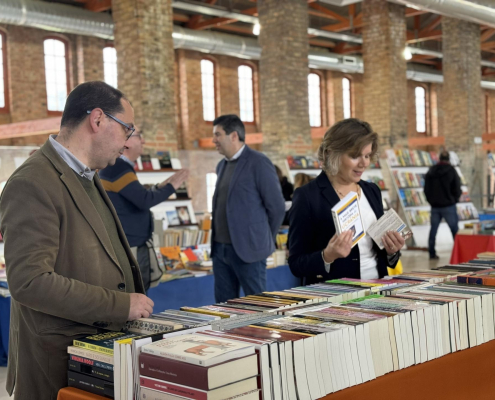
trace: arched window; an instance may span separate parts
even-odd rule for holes
[[[47,97],[47,105],[48,111],[53,111],[60,112],[64,110],[65,103],[68,93],[68,80],[67,61],[66,57],[67,51],[67,45],[64,41],[57,39],[50,38],[45,40],[44,41],[44,48],[45,70]]]
[[[322,123],[321,112],[321,87],[320,82],[321,80],[319,75],[315,73],[310,73],[308,76],[308,89],[309,111],[310,127],[321,127]]]
[[[8,95],[7,72],[7,68],[6,45],[6,35],[0,30],[0,113],[8,112]]]
[[[238,66],[239,103],[240,101],[240,119],[245,122],[254,122],[254,95],[253,74],[253,70],[250,66],[244,65]]]
[[[104,76],[104,79],[106,83],[115,88],[117,88],[117,56],[116,49],[112,46],[108,46],[103,49]]]
[[[212,121],[216,118],[215,85],[215,66],[212,61],[204,58],[201,62],[201,74],[202,90],[203,112],[203,116],[205,121]]]
[[[352,117],[351,88],[351,81],[349,78],[345,77],[342,79],[342,83],[343,107],[343,113],[344,119],[350,118]]]
[[[416,131],[419,133],[426,133],[426,92],[425,88],[421,86],[417,86],[415,89],[415,97],[416,119]]]
[[[212,213],[213,198],[217,180],[217,174],[215,173],[207,173],[206,176],[207,199],[207,208],[208,212]]]

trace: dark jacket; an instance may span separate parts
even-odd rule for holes
[[[168,199],[176,191],[170,183],[160,189],[147,189],[139,182],[134,169],[129,163],[119,158],[113,166],[108,166],[99,172],[102,184],[113,204],[121,222],[130,246],[132,247],[144,245],[148,239],[152,236],[153,226],[152,216],[150,208]]]
[[[294,190],[293,184],[289,182],[287,177],[283,176],[281,183],[282,193],[285,201],[291,201]]]
[[[432,207],[446,207],[454,205],[458,202],[462,192],[460,179],[455,168],[448,163],[441,162],[438,164],[431,167],[425,177],[425,183],[424,192],[427,200]]]
[[[238,256],[246,263],[251,263],[266,259],[275,249],[275,241],[278,230],[284,217],[285,205],[276,171],[271,161],[263,154],[253,150],[246,146],[239,157],[229,188],[227,203],[227,221],[233,247]],[[217,166],[217,174],[219,183],[227,161],[223,159]],[[212,256],[216,251],[215,241],[215,225],[213,221],[212,228]],[[215,210],[217,194],[215,190],[213,201],[213,210]]]
[[[320,281],[345,277],[354,278],[360,278],[360,263],[359,246],[354,246],[348,257],[335,260],[330,267],[330,274],[326,272],[321,252],[324,250],[336,231],[331,212],[331,208],[340,201],[340,199],[323,171],[316,179],[296,190],[293,196],[293,202],[289,218],[290,222],[288,242],[289,248],[289,265],[292,272],[296,277],[305,277],[305,284],[314,283]],[[381,217],[384,213],[382,203],[381,192],[377,185],[360,180],[359,184],[377,218]],[[388,258],[385,250],[380,250],[377,245],[373,243],[374,249],[377,255],[377,267],[380,278],[388,274],[387,267],[395,268],[397,261],[392,265],[388,265]]]

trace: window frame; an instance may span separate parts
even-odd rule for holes
[[[428,128],[429,128],[429,117],[428,112],[429,114],[428,88],[425,85],[417,84],[415,85],[414,86],[414,96],[415,102],[414,100],[415,118],[415,130],[416,134],[428,136],[430,131]],[[423,132],[418,131],[417,126],[417,118],[418,114],[417,112],[416,97],[417,99],[416,92],[416,88],[420,88],[424,90],[424,113],[425,131]]]
[[[349,106],[350,116],[348,117],[347,118],[353,118],[354,116],[353,97],[353,78],[347,75],[343,75],[341,80],[342,90],[342,101],[343,119],[346,119],[345,115],[344,114],[344,87],[343,82],[346,78],[349,82]]]
[[[254,66],[247,63],[242,63],[238,65],[237,70],[239,71],[239,67],[244,66],[251,68],[252,74],[252,92],[253,98],[252,96],[253,106],[253,121],[251,122],[242,121],[244,125],[256,125],[257,115],[256,108],[255,87],[255,71],[256,73]],[[239,91],[239,118],[240,116],[240,89]],[[239,73],[238,74],[238,88],[239,86]]]
[[[0,40],[2,44],[2,60],[3,66],[2,64],[3,70],[4,96],[5,106],[0,108],[0,114],[6,114],[10,113],[9,87],[8,73],[7,62],[8,64],[7,53],[7,33],[0,29]]]
[[[207,57],[203,56],[200,61],[200,68],[201,88],[203,90],[202,82],[202,78],[201,61],[205,60],[209,61],[213,63],[213,85],[214,93],[213,91],[214,105],[215,115],[214,120],[219,116],[217,93],[217,61],[211,57]],[[204,114],[203,93],[201,89],[202,110],[202,116],[203,120],[206,124],[213,125],[213,121],[208,121],[204,119]]]
[[[63,43],[65,48],[65,54],[66,74],[67,96],[70,94],[70,78],[69,69],[70,65],[69,60],[69,42],[66,38],[58,36],[52,35],[43,37],[43,47],[46,40],[52,39],[53,40],[57,40]],[[47,115],[52,116],[61,116],[63,113],[63,111],[58,111],[48,110],[48,94],[46,90],[47,111]],[[45,79],[45,90],[47,86],[46,77],[46,65],[44,65]],[[45,57],[44,50],[43,50],[43,61]]]
[[[320,125],[318,126],[311,126],[311,122],[309,117],[309,122],[310,128],[319,128],[323,127],[324,118],[323,97],[323,87],[322,82],[324,81],[324,77],[322,75],[319,71],[310,70],[308,77],[309,79],[309,75],[313,74],[319,77],[319,89],[320,111]],[[309,80],[308,82],[308,113],[309,111]]]
[[[114,44],[112,43],[108,43],[107,45],[106,43],[102,50],[103,56],[103,80],[107,83],[105,80],[105,63],[104,52],[105,48],[114,48],[116,51]],[[116,89],[118,89],[118,62],[117,60],[116,67],[117,67],[116,74],[116,82],[117,84]],[[116,53],[116,57],[118,61],[117,55]]]

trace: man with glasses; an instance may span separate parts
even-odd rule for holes
[[[6,387],[9,394],[15,390],[14,400],[55,400],[59,389],[67,385],[67,348],[77,339],[100,332],[104,329],[120,331],[128,321],[149,316],[153,310],[153,302],[146,296],[137,261],[132,253],[117,215],[102,186],[96,171],[114,164],[126,148],[126,143],[134,131],[134,112],[131,105],[121,92],[102,82],[87,82],[76,87],[67,98],[59,134],[50,136],[46,143],[17,169],[7,182],[0,199],[0,215],[9,288],[12,296],[10,330],[9,357]]]
[[[112,202],[119,217],[131,249],[137,258],[143,279],[145,290],[158,284],[162,274],[157,261],[152,239],[152,234],[154,225],[153,218],[150,208],[168,199],[188,177],[188,170],[180,170],[168,179],[147,190],[138,180],[134,167],[136,160],[142,155],[145,142],[144,135],[134,132],[126,143],[126,147],[122,156],[116,160],[115,164],[104,169],[99,172],[103,186]]]

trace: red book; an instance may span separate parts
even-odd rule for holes
[[[143,387],[193,400],[219,400],[224,399],[248,392],[257,389],[257,380],[255,377],[251,378],[212,390],[207,391],[181,385],[175,384],[165,381],[147,377],[142,375],[140,378],[140,385]]]
[[[168,382],[203,390],[210,390],[259,375],[257,354],[235,359],[209,367],[204,367],[145,353],[141,353],[139,357],[140,374],[145,376],[168,381]]]

